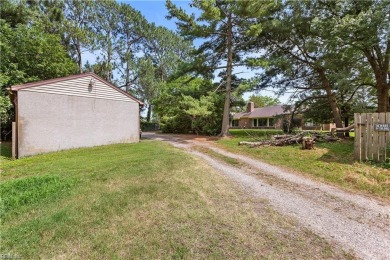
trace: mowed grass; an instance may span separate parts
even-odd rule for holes
[[[261,131],[256,131],[258,137],[254,139],[252,135],[244,136],[241,131],[236,135],[234,131],[231,132],[234,138],[222,139],[217,142],[221,147],[233,152],[243,154],[272,164],[277,165],[306,174],[306,175],[356,191],[361,191],[383,197],[390,198],[390,170],[367,163],[362,163],[354,161],[354,142],[353,138],[345,139],[340,142],[330,143],[315,143],[315,150],[302,150],[300,145],[295,145],[279,147],[263,146],[265,147],[250,148],[246,146],[239,146],[237,142],[244,141],[254,141],[259,138],[263,139],[273,135],[266,132],[260,133]]]
[[[276,129],[230,129],[229,131],[231,135],[237,138],[243,138],[247,139],[249,138],[253,140],[260,140],[268,137],[269,136],[276,135],[280,135],[284,134],[282,130]]]
[[[340,259],[348,256],[339,250],[335,250],[322,239],[296,225],[294,221],[283,218],[272,210],[265,201],[252,199],[243,193],[240,189],[200,160],[166,144],[154,141],[144,141],[138,144],[122,144],[65,151],[11,161],[3,161],[0,186],[2,202],[2,213],[1,252],[24,259],[189,259],[213,258],[217,259],[254,258],[280,259],[285,258],[325,258]]]

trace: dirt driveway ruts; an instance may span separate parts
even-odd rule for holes
[[[364,259],[390,259],[390,203],[347,192],[341,189],[320,182],[314,181],[272,165],[244,156],[231,153],[216,147],[204,138],[196,138],[186,135],[173,135],[150,133],[144,133],[144,138],[164,141],[204,159],[208,164],[238,184],[252,196],[267,199],[274,209],[285,216],[292,217],[301,225],[311,230],[318,235],[324,238],[332,244],[340,247],[347,251],[351,251],[358,257]],[[236,168],[192,148],[196,146],[206,147],[222,155],[240,160],[246,167]]]

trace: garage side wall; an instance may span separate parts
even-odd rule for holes
[[[139,105],[137,102],[129,101],[129,98],[121,100],[97,98],[85,96],[58,94],[31,91],[29,88],[29,91],[19,90],[18,95],[18,157],[28,156],[43,153],[73,148],[86,147],[117,143],[139,142]]]

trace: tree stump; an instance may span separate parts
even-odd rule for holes
[[[313,138],[311,137],[303,137],[302,142],[302,149],[307,149],[309,150],[314,149],[314,144],[315,142]]]

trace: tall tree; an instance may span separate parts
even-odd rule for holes
[[[220,133],[221,119],[220,115],[222,112],[224,100],[222,96],[212,91],[215,87],[210,81],[199,77],[193,78],[185,76],[163,84],[158,95],[154,101],[155,109],[156,114],[161,118],[161,127],[164,132],[183,133],[188,133],[190,132],[199,134],[216,135]]]
[[[127,4],[121,3],[119,9],[119,13],[118,28],[119,32],[118,37],[119,37],[118,46],[117,50],[120,61],[117,68],[124,82],[119,87],[125,87],[125,91],[128,92],[130,91],[130,86],[133,84],[137,77],[136,72],[136,54],[140,51],[141,45],[145,38],[144,34],[144,30],[148,28],[148,24],[144,17],[137,11]]]
[[[118,46],[118,42],[119,30],[118,26],[119,22],[119,4],[112,0],[97,0],[93,6],[94,18],[93,26],[96,34],[96,48],[100,51],[101,55],[102,68],[104,69],[104,78],[108,81],[113,81],[113,71],[115,67],[115,54],[117,50]]]
[[[135,83],[137,89],[137,93],[140,98],[147,104],[147,119],[146,117],[147,122],[151,122],[152,113],[152,109],[153,103],[156,98],[161,91],[160,87],[161,88],[164,83],[159,77],[158,74],[159,70],[153,63],[152,59],[149,57],[143,57],[138,59],[137,66],[137,79]]]
[[[162,26],[155,26],[152,22],[145,31],[145,35],[144,50],[146,56],[151,58],[158,70],[157,73],[158,78],[162,81],[167,81],[168,77],[175,73],[178,68],[180,63],[187,61],[189,58],[189,54],[192,48],[191,44],[175,33]]]
[[[65,8],[64,14],[65,18],[63,31],[64,30],[65,41],[69,44],[70,48],[70,52],[74,59],[77,63],[79,68],[79,73],[82,73],[83,69],[82,55],[84,51],[88,51],[92,50],[93,39],[94,35],[92,31],[90,26],[92,21],[93,13],[93,7],[92,9],[93,1],[91,0],[85,0],[81,1],[77,0],[65,0],[66,10]]]
[[[12,85],[20,84],[33,81],[55,78],[72,74],[77,70],[76,64],[72,61],[63,45],[61,43],[61,39],[58,35],[46,33],[44,29],[38,24],[29,25],[19,24],[12,28],[10,24],[0,18],[0,37],[1,41],[0,46],[1,59],[0,66],[0,102],[1,124],[1,134],[2,138],[10,132],[13,115],[13,110],[6,89]]]
[[[36,25],[32,26],[20,24],[15,28],[11,28],[9,24],[5,23],[4,20],[0,20],[0,37],[2,40],[0,47],[1,56],[0,69],[0,83],[3,88],[13,85],[32,81],[48,79],[69,75],[75,72],[75,64],[71,59],[61,43],[61,39],[58,35],[46,33],[43,28]]]
[[[350,83],[355,79],[356,68],[360,63],[360,57],[354,52],[344,50],[342,46],[332,45],[333,39],[329,32],[328,23],[330,19],[318,4],[319,1],[286,1],[281,5],[281,9],[273,14],[272,19],[260,18],[258,22],[263,23],[266,28],[259,35],[254,44],[265,51],[265,56],[269,62],[268,66],[263,75],[260,85],[278,87],[281,93],[290,88],[296,89],[296,95],[300,100],[297,107],[309,100],[326,98],[331,110],[336,127],[343,127],[340,108],[338,103],[337,94],[345,84],[344,80],[348,79]],[[347,84],[352,94],[356,90],[357,84]]]
[[[248,22],[245,16],[247,4],[237,1],[220,1],[192,0],[191,6],[199,9],[201,13],[198,17],[186,14],[184,10],[173,5],[171,1],[167,1],[166,5],[169,12],[168,18],[178,18],[177,24],[181,34],[191,40],[199,38],[204,40],[203,44],[195,52],[198,56],[187,70],[193,70],[202,71],[212,75],[217,69],[223,69],[225,73],[225,98],[221,131],[221,136],[225,136],[229,135],[229,120],[231,101],[233,66],[238,65],[242,65],[242,57],[245,49],[246,35],[247,31],[242,28],[248,28],[242,25]],[[268,2],[263,5],[267,6]]]
[[[318,2],[328,16],[332,18],[328,24],[328,31],[333,37],[334,43],[338,46],[342,46],[352,51],[359,51],[363,56],[371,69],[374,80],[372,87],[376,90],[376,94],[378,102],[378,111],[383,112],[390,111],[389,95],[390,85],[390,5],[390,1],[386,0],[376,1],[377,0],[357,1],[337,0],[339,1]]]
[[[139,59],[137,65],[138,68],[137,81],[141,96],[145,101],[148,110],[147,115],[147,120],[148,122],[151,118],[154,100],[160,91],[159,88],[177,71],[180,64],[188,60],[191,48],[191,44],[180,36],[164,27],[149,24],[143,27],[143,45],[144,57]]]

